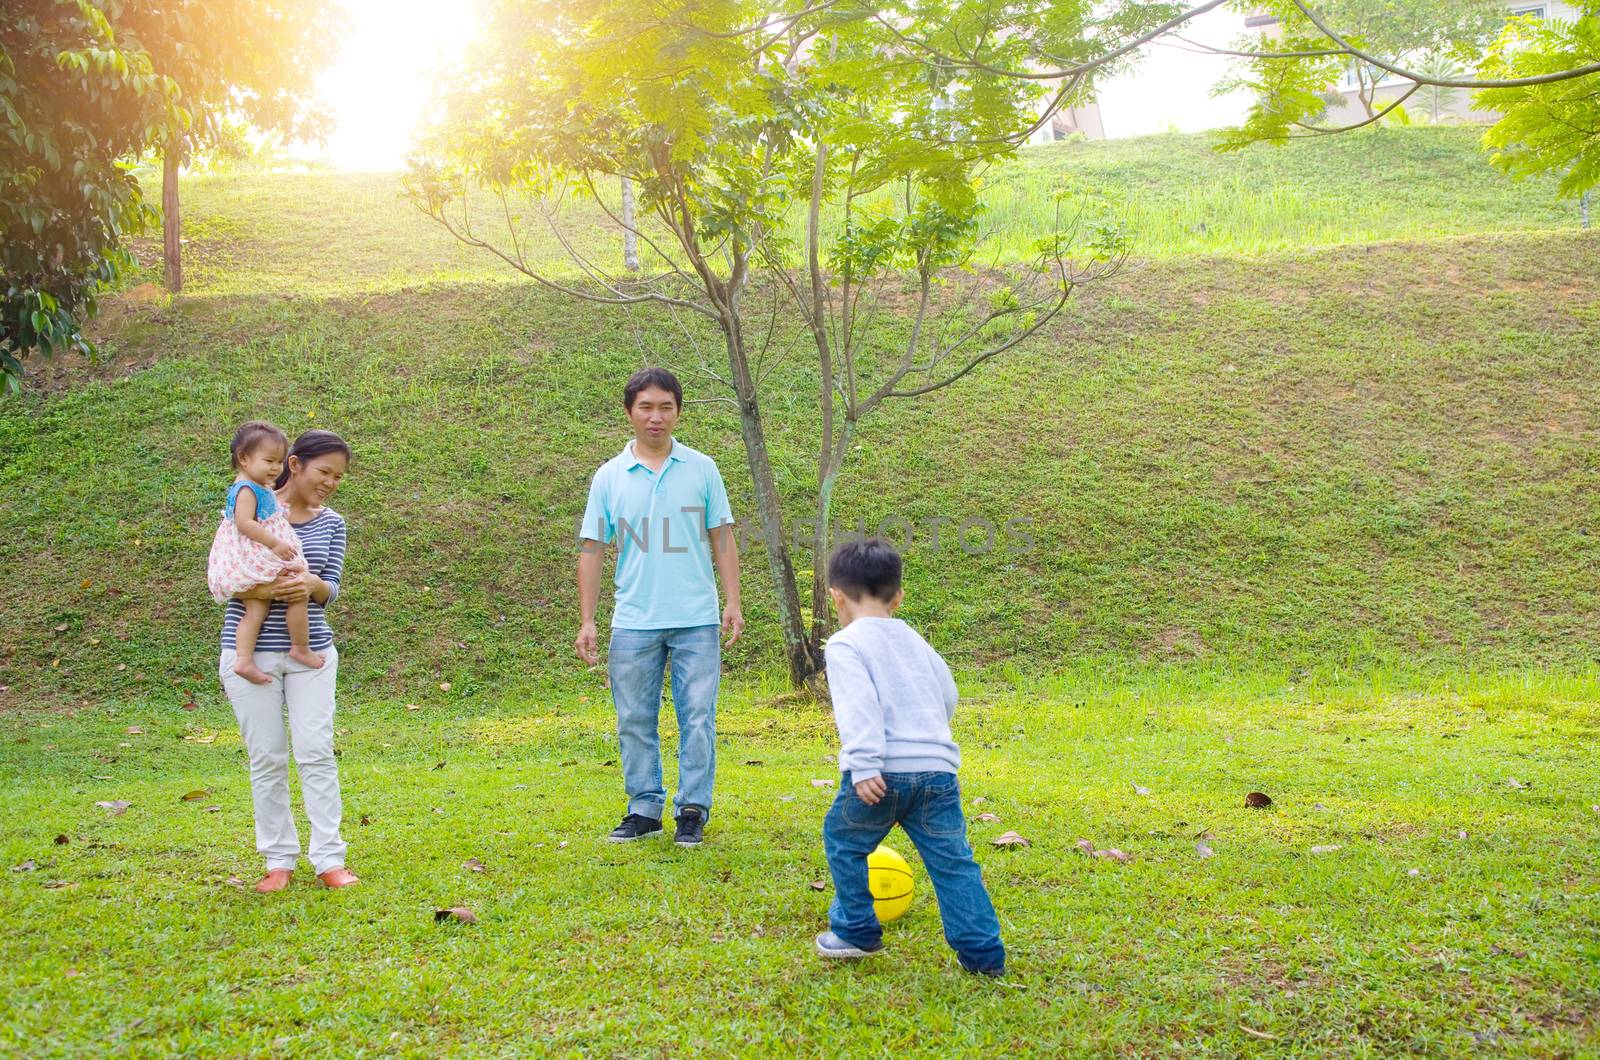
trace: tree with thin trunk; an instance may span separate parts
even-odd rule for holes
[[[445,101],[446,118],[415,157],[408,182],[416,203],[460,241],[493,254],[549,289],[598,304],[659,309],[678,321],[688,372],[737,412],[790,676],[819,690],[820,643],[831,625],[823,579],[832,500],[862,420],[888,401],[910,399],[952,384],[1039,332],[1081,286],[1114,272],[1125,252],[1119,231],[1080,207],[1037,232],[1026,260],[980,256],[984,233],[978,187],[986,167],[1014,151],[1011,138],[1037,114],[1038,91],[1008,78],[973,74],[932,93],[921,67],[875,19],[862,12],[720,0],[642,4],[635,0],[497,0],[470,68]],[[817,467],[807,514],[813,523],[808,625],[763,419],[762,384],[797,347],[818,363]],[[598,226],[633,233],[649,253],[650,267],[632,275],[609,270],[592,248]],[[605,194],[622,177],[633,187],[637,213],[630,221]],[[716,335],[721,354],[709,355],[700,335]]]
[[[165,284],[171,292],[182,291],[181,223],[178,180],[181,167],[198,151],[223,149],[239,139],[239,124],[259,132],[277,131],[289,139],[316,139],[326,131],[328,115],[315,99],[316,79],[333,57],[343,16],[337,4],[319,0],[152,0],[123,9],[120,30],[148,51],[157,67],[174,79],[190,122],[186,127],[173,131],[162,146],[162,205]]]
[[[625,175],[621,179],[621,223],[624,253],[624,266],[628,272],[638,272],[641,267],[638,252],[638,238],[635,228],[635,206],[631,179]]]

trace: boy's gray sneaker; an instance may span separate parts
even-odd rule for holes
[[[625,816],[620,823],[606,838],[611,842],[628,842],[661,832],[662,828],[660,820],[630,813]]]
[[[818,954],[831,959],[856,959],[882,952],[884,947],[881,942],[869,949],[854,946],[836,935],[830,930],[819,934],[814,941]]]

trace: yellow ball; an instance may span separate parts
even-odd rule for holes
[[[893,921],[905,913],[912,903],[914,879],[909,865],[898,853],[886,846],[880,845],[868,857],[869,889],[873,897],[876,914],[881,922]]]

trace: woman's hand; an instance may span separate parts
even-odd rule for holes
[[[271,593],[273,600],[288,605],[294,605],[304,603],[311,599],[313,587],[321,582],[316,576],[307,572],[283,575],[267,586]]]

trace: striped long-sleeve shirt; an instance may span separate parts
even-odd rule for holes
[[[314,649],[324,649],[333,642],[333,634],[325,619],[324,609],[336,599],[339,593],[346,546],[347,533],[345,519],[330,508],[323,508],[315,517],[302,524],[291,524],[299,540],[311,573],[329,584],[331,592],[326,604],[319,604],[313,599],[308,604],[309,646]],[[286,605],[273,601],[256,643],[256,651],[287,651],[292,647],[286,623]],[[237,626],[244,613],[244,603],[237,598],[227,602],[221,637],[222,649],[235,649]]]

